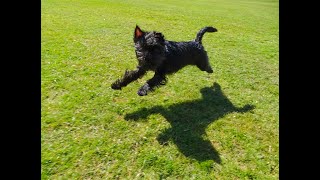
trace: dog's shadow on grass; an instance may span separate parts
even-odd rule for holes
[[[223,117],[228,113],[235,112],[243,113],[251,110],[255,107],[252,105],[246,105],[240,108],[234,106],[221,90],[219,83],[214,83],[212,87],[206,87],[201,89],[202,99],[184,102],[172,105],[167,108],[160,106],[155,106],[149,109],[143,108],[135,112],[128,114],[126,114],[125,119],[130,120],[146,119],[149,115],[159,113],[169,122],[171,126],[169,129],[165,129],[162,133],[158,135],[157,139],[160,144],[166,145],[169,140],[173,141],[177,146],[180,152],[187,157],[195,159],[200,162],[208,160],[213,160],[217,163],[221,164],[221,159],[219,154],[210,141],[203,138],[206,134],[205,130],[209,124]]]

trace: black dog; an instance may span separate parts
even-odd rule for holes
[[[206,51],[205,51],[201,41],[205,32],[216,32],[218,29],[211,27],[205,27],[198,32],[195,40],[187,42],[174,42],[165,40],[162,33],[153,31],[149,32],[142,31],[137,25],[134,32],[134,39],[136,55],[138,60],[138,65],[136,70],[126,71],[122,79],[118,79],[111,85],[112,89],[118,89],[118,90],[141,77],[149,70],[155,71],[154,76],[145,83],[137,92],[139,96],[147,95],[148,91],[152,91],[155,88],[166,83],[166,75],[174,73],[187,65],[196,65],[201,70],[210,73],[214,73],[210,65]]]

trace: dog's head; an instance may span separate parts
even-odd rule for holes
[[[149,32],[143,31],[140,29],[138,25],[137,25],[134,31],[134,36],[133,41],[134,39],[135,46],[138,46],[144,49],[152,50],[156,50],[160,48],[164,48],[165,43],[164,45],[165,40],[163,35],[161,34],[163,33],[153,31]]]
[[[161,33],[153,31],[151,32],[142,31],[137,25],[134,32],[134,39],[133,37],[136,54],[139,64],[139,66],[143,67],[147,69],[155,70],[163,61],[165,57],[165,42],[164,37]]]

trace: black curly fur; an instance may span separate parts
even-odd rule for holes
[[[177,42],[165,40],[163,34],[155,31],[147,32],[143,31],[137,26],[136,26],[133,40],[135,44],[135,49],[138,65],[136,70],[126,71],[123,78],[117,80],[111,85],[112,89],[117,89],[119,90],[123,87],[143,76],[146,72],[150,70],[155,72],[154,76],[145,83],[138,91],[138,95],[142,96],[153,90],[157,87],[165,84],[167,80],[166,75],[174,73],[188,65],[196,65],[201,70],[210,73],[214,73],[210,65],[206,51],[205,51],[201,41],[205,32],[216,32],[218,29],[211,27],[205,27],[198,32],[195,40],[187,42]]]

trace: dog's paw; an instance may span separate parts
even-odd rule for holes
[[[121,86],[119,84],[115,83],[114,82],[111,86],[112,89],[117,90],[121,90]]]
[[[143,89],[141,89],[136,93],[140,96],[144,96],[147,95],[147,91]]]
[[[151,89],[148,83],[145,84],[139,89],[137,93],[139,96],[143,96],[147,95],[147,92],[151,90]]]
[[[213,69],[211,67],[206,70],[208,74],[209,73],[213,73]]]

